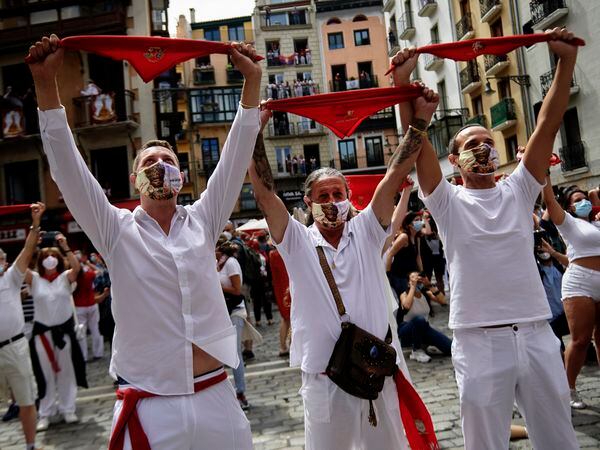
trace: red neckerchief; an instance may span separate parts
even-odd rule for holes
[[[266,108],[270,110],[287,112],[310,118],[327,127],[341,138],[351,135],[360,124],[364,120],[378,111],[396,104],[412,100],[420,96],[422,92],[422,87],[415,85],[407,85],[409,86],[363,89],[315,95],[278,100],[271,100],[266,103]]]
[[[465,40],[456,42],[435,44],[425,46],[416,49],[416,53],[428,53],[443,58],[452,59],[456,61],[466,61],[474,59],[478,56],[483,54],[494,55],[504,55],[513,50],[519,47],[532,45],[540,42],[547,42],[553,39],[551,35],[546,33],[540,33],[536,34],[518,35]],[[584,46],[586,42],[578,37],[568,42],[576,46]],[[387,75],[393,71],[394,65],[392,64],[385,75]]]
[[[131,36],[96,35],[94,36],[75,36],[61,39],[59,45],[65,49],[86,51],[117,60],[127,60],[135,69],[143,80],[147,82],[179,63],[196,57],[200,57],[215,53],[226,54],[230,53],[232,47],[230,43],[188,39],[182,39],[159,37]],[[257,55],[255,61],[265,59]],[[24,61],[29,62],[27,57]]]
[[[58,272],[56,272],[52,274],[43,273],[42,277],[50,282],[52,282],[61,274]]]

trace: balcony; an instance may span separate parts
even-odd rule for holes
[[[429,139],[436,152],[439,159],[448,155],[448,144],[451,138],[464,124],[469,110],[465,108],[458,108],[456,109],[439,109],[434,115],[430,126],[427,131],[429,136]]]
[[[435,71],[441,69],[444,65],[444,59],[430,54],[424,54],[424,66],[425,70],[431,71]],[[428,45],[440,43],[436,40],[429,43]]]
[[[555,69],[554,69],[545,73],[540,76],[540,82],[542,94],[542,97],[545,97],[550,89],[553,81]],[[579,88],[574,75],[571,81],[570,95],[573,95],[579,93]]]
[[[530,10],[533,29],[537,31],[548,29],[556,22],[568,14],[568,9],[565,0],[532,0],[530,3]]]
[[[227,82],[230,83],[235,84],[239,84],[244,82],[244,78],[241,72],[236,69],[232,67],[228,67],[226,71],[227,75]]]
[[[136,129],[139,125],[134,114],[133,103],[135,99],[135,94],[129,90],[115,93],[113,92],[96,95],[73,97],[73,103],[75,112],[74,119],[74,128],[78,128],[78,131],[102,129],[108,127],[123,127],[127,129]]]
[[[302,137],[318,135],[323,135],[324,133],[322,125],[311,120],[304,121],[293,123],[288,123],[281,121],[276,126],[272,121],[268,124],[266,136],[264,137],[271,139],[283,139],[293,137]]]
[[[479,0],[480,5],[481,17],[481,23],[491,23],[501,12],[502,8],[502,4],[501,0]]]
[[[517,123],[517,117],[515,107],[515,102],[513,98],[507,97],[491,107],[492,129],[494,131],[501,131],[509,128],[513,126]]]
[[[401,50],[397,36],[398,36],[398,31],[394,28],[388,32],[388,54],[390,57],[394,56],[397,52]]]
[[[484,113],[479,115],[476,115],[471,117],[466,120],[465,125],[474,124],[478,124],[486,128],[487,128],[487,118]]]
[[[455,25],[458,40],[465,40],[473,38],[475,34],[472,24],[471,13],[464,15]]]
[[[396,121],[394,109],[393,107],[389,107],[380,111],[375,114],[370,116],[361,123],[356,130],[357,132],[361,131],[380,130],[388,128],[396,128]]]
[[[384,0],[384,3],[383,8],[384,12],[392,12],[395,6],[395,0]]]
[[[408,40],[413,38],[416,32],[413,21],[412,11],[408,10],[402,16],[398,22],[399,40]]]
[[[336,92],[350,90],[370,88],[379,87],[378,79],[377,75],[370,75],[369,79],[356,79],[352,78],[348,80],[329,80],[329,88],[330,92]]]
[[[569,172],[580,169],[587,169],[587,164],[585,154],[585,147],[583,142],[576,142],[560,148],[559,155],[562,162],[561,165],[563,172]]]
[[[25,17],[28,23],[27,25],[10,28],[0,29],[0,54],[7,54],[17,52],[22,52],[33,42],[43,36],[55,33],[61,37],[77,35],[96,35],[100,34],[111,35],[119,35],[126,34],[127,24],[126,6],[115,2],[102,8],[94,7],[105,3],[96,1],[97,5],[88,6],[80,5],[78,11],[80,15],[76,17],[36,24],[29,23],[29,13],[35,5],[28,3],[21,9],[14,9],[14,13]],[[39,2],[45,9],[49,9],[49,2]],[[1,11],[5,17],[13,11]]]
[[[193,83],[196,85],[207,85],[215,83],[215,72],[213,66],[207,66],[205,67],[195,67],[193,70]]]
[[[269,15],[265,14],[261,14],[260,19],[260,26],[263,31],[285,31],[293,29],[309,29],[313,27],[310,21],[310,15],[307,9],[293,9],[295,10],[278,13],[272,12]]]
[[[318,84],[303,81],[296,83],[283,85],[281,83],[277,85],[273,84],[268,85],[265,89],[266,98],[279,99],[294,97],[301,97],[313,95],[320,93],[320,88]]]
[[[434,14],[437,9],[437,1],[435,0],[419,0],[419,2],[420,8],[418,12],[418,16],[423,17],[430,17]]]
[[[486,76],[493,76],[507,68],[510,64],[507,55],[484,55],[484,64],[485,72]]]
[[[478,66],[475,60],[468,62],[466,67],[460,71],[460,78],[461,90],[463,94],[468,94],[480,88],[482,84]]]

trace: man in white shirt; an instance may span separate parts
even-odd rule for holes
[[[67,124],[65,112],[58,95],[56,78],[63,61],[63,49],[58,46],[58,37],[44,38],[29,49],[33,61],[30,66],[37,92],[42,140],[52,174],[72,214],[103,257],[111,274],[112,310],[116,323],[110,372],[120,383],[109,449],[130,448],[130,440],[138,440],[153,449],[238,450],[252,448],[249,423],[239,406],[232,386],[226,380],[223,364],[237,368],[236,333],[228,314],[214,263],[215,244],[238,198],[259,128],[258,108],[261,71],[260,66],[252,61],[256,51],[250,45],[236,44],[231,53],[231,60],[245,78],[239,109],[222,152],[222,156],[201,198],[193,204],[185,207],[176,204],[183,177],[176,155],[165,141],[152,141],[144,146],[135,159],[131,181],[141,193],[141,205],[132,212],[112,206],[79,153]]]
[[[303,382],[300,392],[304,401],[306,446],[307,450],[386,449],[409,449],[400,417],[398,395],[392,379],[387,377],[383,390],[374,402],[378,425],[372,427],[367,419],[372,417],[369,402],[345,392],[324,374],[341,329],[342,321],[330,288],[319,263],[317,247],[322,248],[330,266],[350,321],[381,339],[385,339],[389,326],[387,281],[381,256],[384,243],[390,232],[395,196],[417,158],[426,135],[425,131],[439,100],[437,94],[425,88],[422,96],[415,100],[415,119],[389,163],[387,173],[375,191],[372,202],[355,217],[348,199],[351,194],[344,176],[337,169],[323,168],[311,173],[306,180],[304,200],[315,223],[308,228],[290,216],[284,204],[274,191],[273,179],[260,134],[249,171],[257,202],[266,218],[272,238],[285,263],[290,279],[292,336],[290,354],[291,366],[301,366]],[[268,112],[262,112],[263,127],[269,116]]]
[[[459,390],[463,433],[467,450],[508,448],[511,417],[514,400],[525,417],[528,432],[534,448],[564,450],[579,448],[571,422],[568,387],[557,340],[547,322],[551,315],[536,266],[533,249],[532,212],[546,175],[555,137],[569,100],[569,91],[578,49],[568,43],[574,37],[566,29],[553,29],[549,47],[559,58],[553,82],[538,115],[537,126],[528,143],[522,162],[506,180],[496,183],[494,175],[498,160],[492,133],[481,125],[462,128],[449,143],[449,161],[459,169],[465,186],[453,186],[443,178],[437,156],[429,141],[425,143],[417,161],[417,173],[422,198],[437,223],[449,266],[451,295],[449,327],[454,330],[452,356]],[[394,56],[393,63],[399,65],[394,74],[395,86],[407,85],[418,58],[413,49],[406,49]],[[413,112],[409,104],[401,104],[401,118],[404,126],[412,120]]]
[[[42,203],[31,204],[32,224],[23,249],[17,257],[12,266],[8,267],[5,253],[0,248],[0,395],[9,387],[12,392],[14,399],[20,408],[19,414],[26,442],[26,450],[35,450],[36,424],[37,413],[35,403],[37,396],[37,388],[32,367],[28,342],[24,334],[24,317],[21,302],[21,287],[31,259],[35,251],[40,233],[40,221],[46,206]]]

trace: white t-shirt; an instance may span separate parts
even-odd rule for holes
[[[532,219],[533,207],[542,187],[523,165],[519,164],[510,177],[499,182],[495,187],[487,189],[468,189],[442,180],[432,193],[425,198],[421,191],[419,194],[436,221],[444,247],[449,270],[451,291],[449,327],[453,329],[478,327],[549,319],[551,315],[534,257],[534,245]]]
[[[323,237],[315,226],[307,227],[290,217],[281,243],[275,244],[283,259],[289,275],[292,301],[291,312],[292,341],[290,352],[290,365],[300,366],[303,371],[309,373],[321,373],[325,370],[335,344],[341,332],[341,320],[334,299],[319,262],[316,246],[322,246],[326,256],[351,322],[382,339],[386,336],[388,328],[387,279],[382,265],[381,254],[384,242],[389,233],[378,222],[370,206],[347,222],[337,249],[331,246]]]
[[[404,322],[408,322],[412,319],[416,317],[422,317],[428,321],[430,310],[430,308],[425,297],[425,294],[421,292],[421,297],[414,296],[413,302],[410,309],[405,313],[403,320]]]
[[[226,261],[221,270],[218,272],[221,285],[227,288],[232,288],[233,286],[230,277],[236,275],[240,275],[240,282],[243,283],[243,278],[241,266],[235,257],[229,257]]]
[[[0,276],[0,341],[8,340],[22,332],[24,328],[24,317],[20,293],[24,275],[13,265],[7,269],[4,275]]]
[[[56,326],[62,324],[72,317],[74,312],[71,296],[71,284],[68,279],[68,272],[64,271],[55,279],[51,282],[40,276],[37,272],[32,272],[33,276],[32,281],[32,290],[31,294],[34,299],[35,308],[34,313],[34,321],[38,322],[49,327]]]
[[[556,225],[567,245],[567,255],[570,262],[574,261],[580,258],[595,256],[600,256],[600,222],[591,223],[581,219],[574,218],[569,213],[565,213],[565,219],[561,225]]]

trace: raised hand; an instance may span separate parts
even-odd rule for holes
[[[578,47],[569,43],[574,37],[574,34],[565,28],[556,27],[556,28],[550,30],[546,30],[546,34],[552,34],[553,40],[548,42],[548,45],[551,50],[561,58],[566,57],[576,57],[578,49]]]
[[[69,249],[66,237],[61,233],[58,233],[56,237],[56,241],[59,247],[65,252],[67,252]]]
[[[439,104],[439,95],[434,91],[425,86],[424,85],[422,95],[413,101],[414,114],[414,118],[422,120],[426,122],[426,125],[428,125]]]
[[[245,79],[252,80],[260,79],[262,72],[260,65],[253,60],[256,56],[256,50],[251,44],[239,43],[232,43],[231,60],[234,66],[241,72]]]
[[[37,227],[40,225],[41,219],[46,208],[44,203],[40,202],[37,202],[30,205],[31,211],[32,221],[32,225],[33,227]]]
[[[59,47],[59,39],[57,35],[53,35],[44,37],[29,48],[29,53],[27,59],[34,81],[45,80],[54,80],[58,71],[62,64],[65,50]]]
[[[261,101],[260,110],[260,120],[261,126],[260,131],[262,132],[264,129],[269,120],[272,116],[272,112],[265,107],[266,103],[272,99],[268,98],[270,99]]]
[[[410,76],[417,64],[418,56],[416,52],[416,47],[411,47],[409,48],[405,48],[397,53],[392,59],[392,63],[394,66],[393,77],[395,86],[402,86],[410,83]]]

